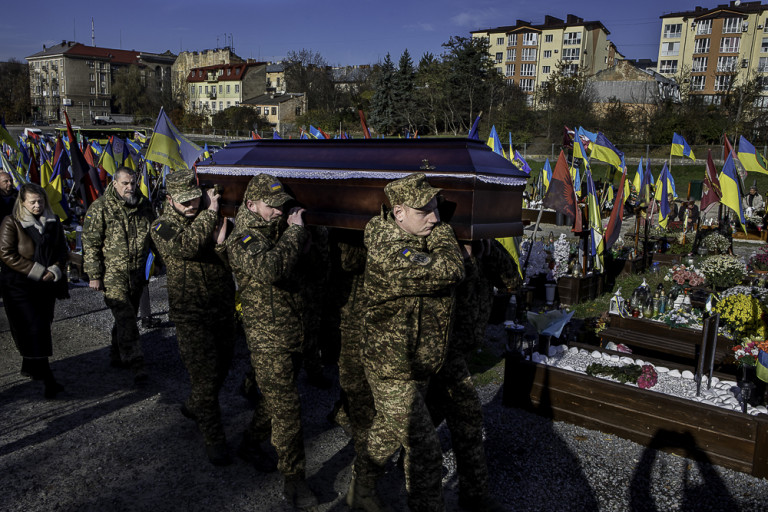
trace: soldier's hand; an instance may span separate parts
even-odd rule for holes
[[[224,218],[220,218],[213,233],[216,244],[221,244],[225,242],[226,236],[226,222]]]
[[[465,242],[460,245],[462,256],[466,259],[470,258],[472,255],[472,243],[470,242]]]
[[[99,279],[95,279],[97,280],[90,280],[89,283],[89,288],[96,291],[104,291],[103,280]]]
[[[44,274],[41,279],[42,281],[47,282],[54,281],[55,279],[55,275],[50,271],[46,270]]]
[[[287,222],[289,226],[295,224],[300,226],[304,226],[303,214],[306,210],[303,208],[295,207],[290,210],[287,218]]]
[[[214,211],[219,211],[219,201],[220,195],[212,188],[207,190],[208,209]]]

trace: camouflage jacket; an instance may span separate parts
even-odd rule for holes
[[[519,274],[514,262],[508,252],[497,242],[493,240],[490,247],[490,252],[480,257],[473,256],[464,260],[466,278],[458,285],[456,293],[456,313],[449,348],[452,356],[456,355],[463,356],[468,352],[481,346],[485,336],[485,331],[492,307],[493,287],[505,290],[511,289],[519,284]]]
[[[225,260],[226,254],[224,245],[217,246],[213,238],[213,234],[219,217],[218,213],[207,209],[202,211],[193,219],[187,218],[167,204],[165,213],[153,223],[150,232],[154,243],[167,268],[167,284],[169,303],[169,318],[174,322],[185,319],[218,318],[224,314],[234,318],[234,306],[235,288],[231,270]]]
[[[304,304],[301,272],[297,270],[308,234],[303,226],[294,225],[287,227],[283,220],[268,222],[246,208],[241,208],[236,217],[234,230],[226,242],[227,253],[239,288],[245,327],[248,335],[259,347],[278,347],[296,349],[301,345],[303,334],[303,312]]]
[[[82,238],[84,254],[84,270],[92,280],[103,279],[107,282],[113,279],[126,279],[131,272],[143,271],[150,248],[150,239],[149,232],[150,226],[155,217],[151,204],[145,197],[141,196],[140,201],[134,206],[128,205],[118,196],[111,182],[102,196],[91,204],[86,214]]]
[[[382,215],[371,220],[365,228],[365,244],[368,250],[364,287],[368,304],[364,320],[363,358],[367,369],[382,378],[425,380],[435,373],[445,361],[448,338],[451,328],[455,286],[465,276],[462,259],[453,230],[446,224],[438,224],[427,238],[414,236],[399,228],[389,212],[382,210]]]

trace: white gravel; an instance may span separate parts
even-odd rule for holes
[[[241,460],[221,469],[208,464],[197,427],[178,412],[188,389],[187,377],[178,356],[173,327],[168,322],[163,278],[150,283],[154,311],[165,321],[160,329],[142,334],[150,381],[144,389],[134,389],[130,372],[108,367],[108,351],[111,317],[99,294],[83,288],[72,289],[72,299],[58,303],[54,329],[53,371],[66,388],[60,399],[49,401],[42,399],[42,385],[19,376],[20,360],[11,338],[3,311],[0,318],[0,511],[279,511],[287,509],[281,498],[282,481],[278,474],[261,475]],[[478,390],[484,405],[486,445],[493,494],[511,511],[740,510],[768,511],[768,480],[653,450],[608,434],[545,419],[523,411],[501,406],[501,386],[493,383]],[[328,423],[326,417],[338,395],[338,388],[323,391],[307,386],[302,373],[299,384],[302,395],[309,482],[320,496],[320,511],[347,511],[343,500],[354,452],[342,430]],[[250,418],[250,404],[236,391],[249,363],[245,343],[239,340],[231,373],[220,396],[229,445],[234,449]],[[438,430],[446,450],[444,475],[446,510],[457,510],[457,480],[447,429],[443,426]],[[380,491],[397,511],[406,509],[403,477],[393,464],[381,484]],[[490,326],[488,332],[488,345],[500,354],[506,340],[502,327]]]

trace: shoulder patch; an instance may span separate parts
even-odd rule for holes
[[[424,266],[428,265],[431,261],[431,257],[427,254],[422,252],[419,252],[413,249],[406,247],[400,253],[404,258],[408,260],[412,263]]]
[[[240,237],[239,242],[244,248],[246,248],[253,242],[254,238],[252,235],[248,234]]]
[[[172,226],[165,222],[158,222],[152,229],[161,238],[166,241],[172,239],[176,234],[176,230]]]

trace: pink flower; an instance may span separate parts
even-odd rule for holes
[[[652,365],[647,364],[642,366],[641,371],[642,372],[637,382],[638,387],[643,389],[647,389],[652,387],[657,384],[658,377],[657,373],[654,369]]]

